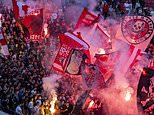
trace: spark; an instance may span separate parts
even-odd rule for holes
[[[55,106],[55,103],[57,99],[56,95],[54,98],[53,96],[53,100],[50,102],[51,106],[50,109],[52,115],[55,111],[55,107],[54,109]]]
[[[108,43],[111,43],[111,39],[108,39]]]
[[[94,102],[93,100],[92,100],[89,105],[88,108],[91,108],[93,106]]]
[[[130,101],[131,97],[131,93],[128,91],[127,90],[125,97],[125,101]]]
[[[39,13],[34,13],[35,16],[39,15],[37,14]]]
[[[47,36],[48,32],[48,24],[46,23],[44,23],[44,36]]]
[[[103,48],[99,48],[98,50],[98,54],[105,54],[106,53],[104,49]]]
[[[48,34],[48,29],[46,28],[44,28],[44,29],[45,34],[44,32],[45,36]]]

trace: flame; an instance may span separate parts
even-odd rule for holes
[[[139,72],[142,72],[143,70],[142,66],[141,68],[140,66],[138,69]]]
[[[128,91],[127,90],[125,97],[125,101],[130,101],[131,97],[131,93]]]
[[[146,75],[147,74],[145,70],[143,68],[142,73],[145,77]]]
[[[44,29],[45,34],[44,32],[45,36],[48,34],[48,29],[46,28],[44,28]]]
[[[34,13],[35,16],[39,15],[37,14],[39,13]]]
[[[51,113],[53,114],[55,111],[55,109],[50,109]]]
[[[50,103],[51,105],[50,110],[52,114],[55,112],[55,108],[54,110],[56,99],[57,101],[57,97],[55,96],[54,96],[52,101]]]
[[[94,102],[93,100],[92,100],[89,105],[88,108],[91,108],[93,106]]]
[[[98,50],[98,54],[105,54],[106,53],[104,49],[103,48],[99,48]]]
[[[44,30],[44,36],[46,37],[48,33],[48,24],[46,23],[44,23],[44,28],[43,26]]]
[[[111,39],[108,39],[108,43],[111,43]]]

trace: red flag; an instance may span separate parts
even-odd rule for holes
[[[59,35],[61,46],[59,50],[55,60],[54,61],[53,67],[56,71],[57,70],[61,72],[64,72],[66,69],[70,56],[74,48],[75,49],[81,50],[85,49],[88,49],[89,47],[87,43],[79,38],[78,36],[72,33],[67,32],[67,33]]]
[[[27,28],[28,28],[28,29],[30,36],[31,37],[26,37],[26,41],[29,42],[32,40],[33,41],[42,41],[41,32],[42,34],[43,18],[43,9],[33,9],[29,7],[31,6],[26,5],[19,1],[13,0],[12,0],[13,6],[13,10],[16,18],[20,18],[21,21],[23,25]]]
[[[131,69],[133,65],[138,61],[138,57],[142,56],[143,54],[142,55],[141,50],[136,47],[132,45],[130,45],[129,50],[129,52],[127,52],[131,55],[129,55],[129,59],[126,64],[124,69],[127,69],[124,71],[127,71],[130,67]]]
[[[118,39],[120,39],[131,45],[133,45],[138,48],[144,50],[146,49],[154,34],[153,27],[154,29],[154,25],[153,21],[154,19],[153,17],[137,16],[125,16],[125,17],[122,23],[117,27],[115,28],[117,28],[117,32],[115,37]]]
[[[105,81],[107,81],[111,76],[113,72],[114,64],[115,66],[115,61],[113,60],[117,60],[113,58],[117,57],[118,53],[119,52],[115,52],[108,54],[104,54],[100,55],[102,54],[95,56],[96,57],[95,66],[96,64],[104,78]]]
[[[1,28],[0,29],[0,53],[1,53],[6,56],[10,55],[9,54],[7,43],[4,37],[3,36]]]
[[[115,64],[118,64],[118,62],[121,62],[120,58],[122,54],[120,53],[122,52],[117,51],[109,54],[97,55],[96,58],[95,64],[97,65],[100,70],[100,71],[104,77],[105,81],[107,81],[111,76],[114,70],[113,71]],[[143,55],[141,52],[141,50],[132,45],[130,45],[128,49],[127,55],[128,54],[125,58],[127,58],[126,61],[124,61],[122,65],[119,69],[121,72],[125,73],[135,65],[135,62],[136,64],[139,60],[139,57]]]
[[[19,8],[17,4],[17,1],[16,0],[12,0],[13,7],[13,11],[16,17],[18,18],[19,16]]]
[[[89,50],[85,52],[88,58],[87,62],[90,63],[92,62],[90,61],[93,61],[91,57],[92,56],[96,53],[95,51],[99,49],[97,48],[111,48],[111,46],[108,41],[109,41],[109,35],[106,33],[102,27],[100,22],[99,21],[100,17],[98,13],[98,16],[89,11],[85,8],[82,13],[78,21],[76,26],[77,32],[81,32],[82,36],[83,34],[83,39],[91,46]],[[89,31],[85,33],[85,29],[87,28],[88,31],[89,29]],[[84,31],[82,31],[83,29]],[[95,40],[94,38],[95,36]]]
[[[30,40],[35,41],[39,41],[39,43],[42,39],[41,35],[42,31],[43,21],[43,9],[36,9],[35,12],[34,12],[30,15],[26,16],[22,19],[22,23],[28,28],[30,35]],[[27,41],[28,43],[28,40]]]
[[[93,21],[97,19],[97,16],[88,11],[85,7],[81,14],[76,25],[76,29],[77,29],[83,26],[88,26],[92,24],[92,22],[95,22]],[[90,51],[88,50],[83,50],[83,51],[86,55],[88,59],[86,59],[86,62],[90,64],[91,62]]]
[[[94,26],[95,23],[98,23],[96,27],[95,29],[97,29],[103,33],[101,34],[103,34],[107,37],[108,37],[110,36],[106,34],[101,26],[101,24],[99,24],[98,22],[100,18],[100,14],[96,15],[91,12],[89,12],[85,7],[83,11],[81,14],[80,19],[79,17],[78,21],[76,25],[76,29],[77,29],[83,26]]]
[[[13,8],[14,13],[17,18],[26,16],[27,15],[29,6],[26,5],[21,2],[16,0],[12,0]]]
[[[83,11],[81,14],[81,16],[80,16],[76,25],[76,29],[82,26],[82,25],[87,26],[91,25],[91,23],[92,25],[95,20],[96,22],[97,16],[88,11],[85,7]]]

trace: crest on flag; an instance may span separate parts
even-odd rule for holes
[[[140,16],[126,16],[124,19],[123,23],[122,21],[122,25],[121,27],[124,38],[130,43],[133,44],[139,44],[150,38],[151,35],[152,37],[154,25],[152,19],[148,18],[150,17]]]

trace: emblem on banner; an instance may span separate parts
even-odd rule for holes
[[[121,27],[122,32],[125,39],[130,43],[136,45],[134,44],[139,44],[143,42],[149,38],[151,38],[149,37],[153,34],[153,30],[154,26],[153,22],[149,17],[139,16],[126,16],[123,21]]]

